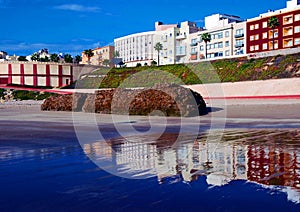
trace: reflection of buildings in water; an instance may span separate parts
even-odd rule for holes
[[[137,142],[130,142],[117,140],[113,140],[109,142],[96,142],[92,144],[88,144],[84,145],[84,150],[86,154],[91,155],[98,159],[106,159],[113,160],[120,168],[135,171],[152,170],[152,173],[157,175],[159,180],[176,175],[181,175],[184,181],[191,181],[196,179],[198,175],[207,175],[208,183],[215,185],[222,185],[234,179],[247,179],[246,164],[247,166],[246,146],[239,146],[227,145],[216,143],[205,143],[205,139],[188,142],[176,143],[176,146],[172,146],[175,142],[177,138],[177,134],[169,134],[166,143],[169,145],[164,145],[161,141],[149,143]]]
[[[248,180],[259,182],[268,185],[281,185],[294,187],[300,189],[300,153],[298,153],[296,149],[283,148],[279,146],[274,145],[265,147],[266,146],[262,146],[254,145],[249,147],[248,152],[248,156],[249,160],[248,165]]]
[[[150,143],[134,142],[133,143],[120,140],[107,142],[98,142],[84,147],[86,154],[95,154],[99,158],[113,160],[123,170],[128,170],[128,172],[137,172],[146,171],[157,175],[159,182],[161,182],[168,177],[180,176],[185,181],[191,181],[196,180],[199,175],[207,175],[207,184],[217,186],[226,184],[233,180],[241,179],[259,183],[261,185],[268,185],[270,189],[275,187],[269,185],[282,185],[287,187],[280,189],[287,193],[289,199],[295,202],[300,202],[299,198],[300,188],[300,154],[297,147],[291,147],[270,142],[266,143],[235,142],[225,141],[218,143],[207,142],[205,137],[197,140],[188,142],[188,136],[186,141],[177,143],[173,145],[177,138],[176,134],[168,134],[166,143],[162,140]]]
[[[76,151],[79,151],[77,145],[74,146],[62,147],[58,149],[57,147],[46,147],[40,148],[34,145],[31,147],[21,148],[12,146],[4,147],[4,146],[0,148],[0,162],[2,161],[15,160],[29,158],[38,158],[42,160],[44,160],[57,157],[65,156]]]

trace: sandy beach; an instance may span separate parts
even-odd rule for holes
[[[246,99],[240,100],[226,100],[221,102],[226,104],[212,104],[211,102],[207,101],[208,114],[200,117],[206,119],[214,115],[226,112],[226,117],[230,119],[231,118],[243,119],[244,118],[248,118],[285,119],[300,119],[300,99],[278,100],[260,100]],[[40,117],[56,118],[60,118],[64,121],[68,121],[68,118],[72,118],[72,112],[52,111],[41,111],[40,107],[43,101],[26,100],[24,101],[17,101],[5,102],[0,105],[0,109],[1,115],[0,120],[35,120],[35,118]],[[141,119],[146,118],[143,116],[131,116],[137,119]],[[96,114],[96,116],[106,116],[108,115],[102,114]],[[173,117],[169,117],[170,119],[175,118]]]
[[[266,127],[271,127],[275,124],[277,125],[297,128],[300,124],[300,100],[296,99],[289,100],[264,100],[227,100],[225,105],[211,105],[209,101],[207,104],[208,110],[208,114],[203,116],[186,118],[174,117],[158,117],[160,116],[151,117],[152,123],[159,125],[163,123],[162,120],[167,120],[169,125],[177,125],[181,122],[191,125],[209,125],[212,121],[226,122],[226,126],[237,127],[254,127],[258,124],[265,124]],[[5,127],[7,122],[15,122],[15,124],[21,125],[25,122],[40,122],[45,124],[50,123],[61,123],[72,126],[74,124],[74,120],[77,122],[87,123],[93,116],[97,121],[98,125],[107,126],[113,122],[115,124],[120,123],[124,124],[128,119],[136,125],[141,126],[148,123],[150,117],[142,116],[130,116],[114,115],[113,121],[111,114],[92,114],[80,112],[46,111],[41,111],[40,108],[42,101],[29,101],[6,102],[0,105],[0,115],[1,128]]]

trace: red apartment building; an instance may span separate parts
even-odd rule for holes
[[[292,48],[296,48],[300,47],[300,7],[296,6],[295,7],[274,11],[270,11],[255,18],[248,20],[246,25],[247,35],[247,54],[254,54],[259,52],[263,52],[275,50],[282,50]],[[277,17],[279,22],[279,27],[275,28],[274,33],[274,49],[273,46],[273,29],[268,26],[268,19],[274,16]]]

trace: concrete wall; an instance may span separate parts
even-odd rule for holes
[[[195,85],[185,86],[201,94],[205,98],[262,98],[275,97],[286,96],[284,97],[293,96],[300,96],[300,78],[291,78],[287,79],[275,79],[271,80],[251,81],[240,82],[228,83],[204,84],[199,85]]]

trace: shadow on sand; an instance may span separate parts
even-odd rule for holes
[[[214,112],[216,112],[224,110],[224,108],[214,107],[207,107],[207,114]]]

